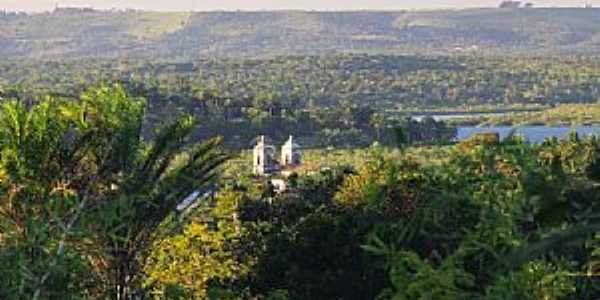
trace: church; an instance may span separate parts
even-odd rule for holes
[[[253,173],[257,176],[262,176],[280,173],[286,169],[295,167],[301,165],[302,161],[302,154],[300,146],[294,142],[293,136],[289,136],[289,138],[281,148],[279,161],[277,158],[277,151],[275,146],[269,145],[266,141],[265,136],[259,136],[253,151]]]

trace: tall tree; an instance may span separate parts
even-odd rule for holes
[[[158,131],[153,141],[146,141],[142,135],[144,120],[144,100],[130,98],[119,85],[88,90],[76,101],[69,102],[49,99],[29,109],[16,101],[5,104],[0,115],[0,167],[2,195],[0,222],[2,236],[1,253],[13,253],[18,259],[13,265],[15,269],[5,271],[13,278],[1,282],[18,298],[61,298],[73,294],[65,289],[73,288],[83,295],[92,295],[115,299],[130,299],[143,294],[141,266],[148,254],[150,245],[160,237],[158,227],[175,214],[177,205],[187,196],[206,187],[216,175],[216,169],[227,157],[218,147],[220,139],[213,139],[201,144],[188,144],[188,138],[196,122],[188,116]],[[69,270],[71,261],[77,261],[82,271],[95,276],[83,276]],[[74,286],[73,282],[82,282],[81,286]]]

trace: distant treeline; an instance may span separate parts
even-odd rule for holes
[[[8,62],[0,63],[0,85],[3,98],[18,98],[32,103],[44,95],[75,99],[84,88],[103,83],[121,83],[130,94],[147,99],[151,122],[164,122],[185,113],[196,115],[202,120],[197,136],[202,138],[217,134],[224,135],[228,144],[245,147],[257,134],[265,134],[281,140],[291,134],[305,138],[305,144],[317,146],[330,145],[338,146],[357,145],[364,146],[382,138],[385,128],[392,127],[390,117],[396,118],[416,109],[489,109],[545,107],[563,103],[593,103],[600,99],[600,68],[596,59],[581,57],[557,58],[441,57],[367,55],[344,55],[340,56],[299,56],[268,59],[241,59],[184,61],[108,60],[36,62],[26,63]],[[432,141],[428,136],[422,140]]]

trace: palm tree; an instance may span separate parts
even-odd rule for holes
[[[188,138],[196,123],[191,117],[185,117],[158,131],[153,141],[146,141],[142,134],[144,122],[144,101],[128,97],[122,87],[116,86],[89,90],[78,101],[66,102],[49,99],[29,109],[16,101],[5,104],[0,114],[0,189],[3,193],[0,205],[0,230],[4,236],[0,251],[11,247],[20,253],[35,253],[21,262],[22,278],[13,282],[26,283],[26,288],[18,288],[21,297],[34,299],[67,292],[66,286],[74,286],[73,281],[90,280],[95,289],[87,292],[100,297],[116,299],[131,299],[143,293],[141,267],[153,242],[161,237],[159,226],[170,220],[176,223],[177,205],[187,196],[206,187],[215,178],[217,167],[228,158],[218,147],[221,139],[212,139],[201,144],[189,143]],[[67,254],[76,256],[93,276],[86,276],[82,278],[64,277],[60,270]],[[63,279],[64,286],[57,285],[58,279]]]

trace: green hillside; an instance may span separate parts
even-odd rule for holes
[[[588,8],[521,8],[517,9],[478,9],[449,11],[343,12],[305,12],[301,11],[247,12],[164,13],[132,11],[98,11],[86,9],[62,9],[49,13],[31,15],[0,12],[0,55],[6,58],[55,58],[85,56],[120,57],[175,57],[188,58],[218,56],[254,56],[319,54],[335,52],[366,52],[373,53],[424,52],[440,53],[457,52],[500,52],[531,53],[535,54],[571,52],[594,54],[600,52],[600,9]]]

